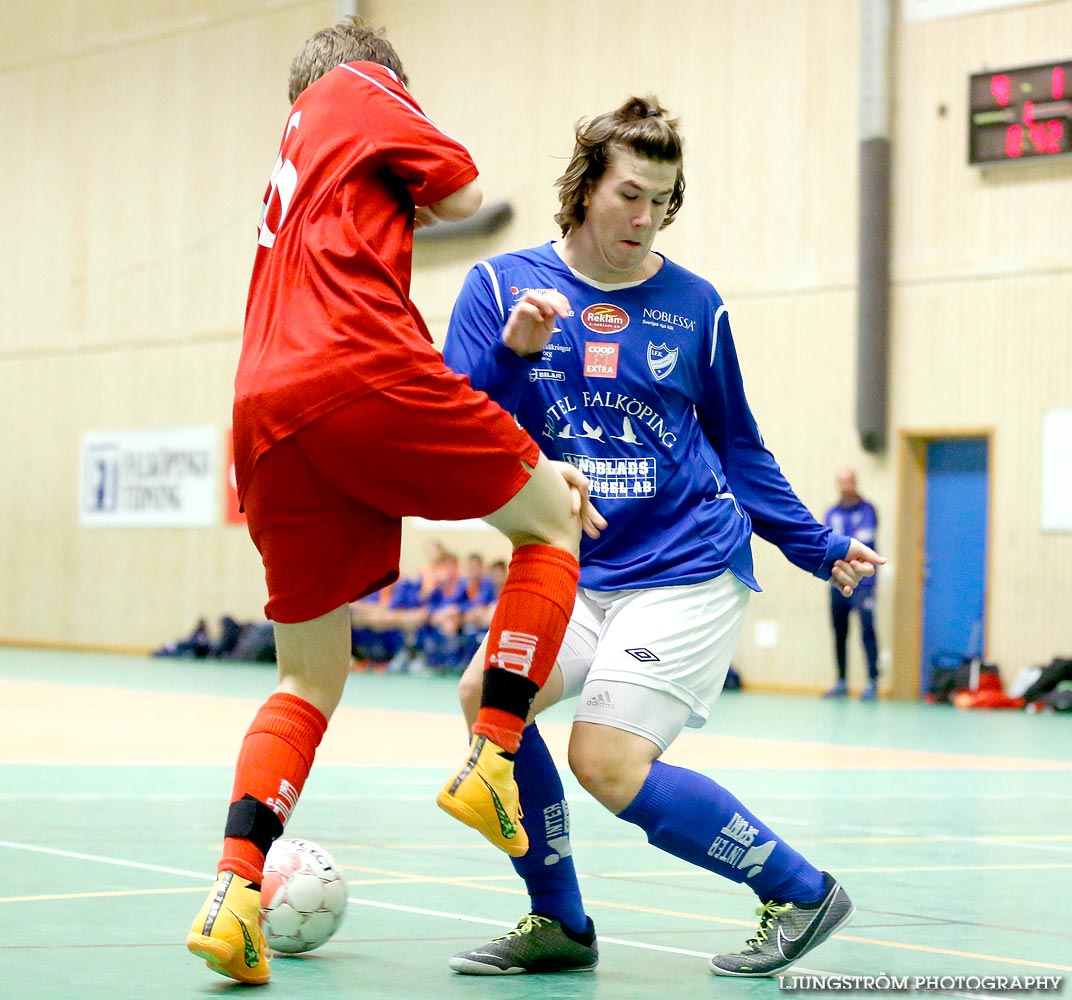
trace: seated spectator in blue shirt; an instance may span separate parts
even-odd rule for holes
[[[467,605],[466,584],[460,574],[457,556],[449,552],[441,555],[434,562],[432,568],[433,587],[423,602],[428,611],[427,623],[418,630],[418,645],[429,667],[442,671],[453,670],[459,665],[462,645],[460,633],[463,615]]]
[[[462,646],[457,665],[462,669],[477,651],[487,632],[496,606],[498,595],[494,579],[485,568],[483,557],[474,553],[468,556],[466,562],[466,575],[464,579],[465,601],[461,623]],[[499,560],[499,564],[505,571],[505,563]]]
[[[352,636],[353,652],[356,659],[368,662],[374,670],[383,671],[403,657],[408,661],[414,647],[416,631],[427,619],[428,611],[419,603],[420,580],[400,578],[394,584],[351,604]]]

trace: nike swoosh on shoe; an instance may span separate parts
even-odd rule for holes
[[[516,835],[516,827],[510,819],[500,799],[492,785],[482,776],[480,776],[488,790],[494,806],[502,835],[506,839],[513,839]]]
[[[792,938],[785,934],[784,930],[780,925],[777,934],[777,942],[779,950],[786,960],[793,960],[802,953],[821,927],[834,901],[839,890],[835,890],[817,911],[816,915],[799,936]]]

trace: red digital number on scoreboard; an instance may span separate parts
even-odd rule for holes
[[[1072,96],[1066,87],[1066,79],[1072,68],[1072,61],[972,75],[969,86],[969,163],[984,164],[1072,153]]]

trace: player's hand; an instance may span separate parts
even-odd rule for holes
[[[541,352],[550,339],[557,319],[569,316],[571,311],[569,302],[564,295],[554,290],[539,292],[529,290],[519,299],[510,314],[502,334],[503,343],[521,357]]]
[[[439,220],[429,207],[425,206],[416,206],[415,211],[414,228],[418,229],[436,225]]]
[[[858,540],[853,538],[844,559],[835,561],[829,582],[834,586],[846,597],[850,597],[861,579],[873,576],[878,566],[886,563],[886,559]]]
[[[570,463],[557,461],[551,463],[562,476],[569,487],[572,499],[571,514],[580,517],[582,529],[588,537],[595,539],[599,537],[602,529],[607,528],[607,522],[591,502],[588,479]]]

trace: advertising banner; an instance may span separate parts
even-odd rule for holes
[[[79,500],[80,523],[85,526],[118,527],[199,527],[217,524],[219,503],[219,428],[201,427],[86,432],[83,436]]]

